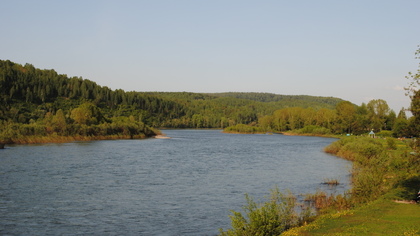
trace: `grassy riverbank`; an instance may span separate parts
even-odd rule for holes
[[[291,211],[284,213],[283,207],[290,204],[290,198],[284,198],[280,201],[274,202],[258,203],[250,202],[244,208],[246,215],[236,212],[231,216],[232,224],[232,229],[222,233],[222,235],[254,235],[258,234],[265,235],[420,235],[420,204],[416,204],[412,201],[415,197],[420,188],[420,156],[415,151],[419,144],[414,140],[400,140],[392,138],[382,139],[375,139],[367,137],[352,137],[343,137],[325,148],[326,152],[352,161],[351,179],[352,187],[347,194],[334,196],[321,193],[314,194],[311,198],[317,213],[316,217]],[[287,219],[288,224],[284,223],[282,219]]]
[[[64,143],[78,141],[84,141],[105,140],[129,139],[140,139],[147,138],[147,136],[145,135],[117,135],[95,136],[83,136],[79,135],[73,136],[47,135],[49,136],[25,136],[17,138],[11,139],[8,144],[29,144],[52,143]]]
[[[0,143],[5,144],[25,144],[48,143],[61,143],[77,141],[107,140],[124,139],[139,139],[151,137],[162,133],[159,130],[146,126],[142,123],[133,119],[119,118],[110,123],[93,124],[85,125],[73,124],[63,125],[62,129],[55,129],[58,127],[44,123],[21,124],[10,122],[0,122]]]
[[[420,206],[409,202],[401,201],[395,201],[399,194],[397,190],[365,205],[349,210],[326,214],[321,216],[313,222],[305,226],[294,228],[282,234],[286,236],[309,235],[385,235],[420,235],[420,218],[419,214]]]
[[[352,207],[346,210],[339,211],[333,207],[325,210],[326,214],[321,215],[314,221],[307,225],[291,229],[281,235],[420,235],[420,204],[416,204],[412,201],[420,187],[420,158],[418,154],[413,153],[413,140],[377,139],[350,137],[346,137],[326,147],[326,151],[339,156],[353,161],[354,165],[352,172],[352,188],[348,199]]]

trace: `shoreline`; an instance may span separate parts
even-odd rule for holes
[[[144,139],[153,137],[154,136],[138,135],[117,135],[95,136],[68,136],[50,135],[48,136],[27,136],[20,138],[12,138],[9,142],[0,142],[0,149],[6,145],[15,145],[36,144],[59,143],[68,143],[78,141],[92,141],[109,140],[140,139]]]

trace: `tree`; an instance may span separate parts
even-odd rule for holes
[[[419,136],[420,134],[420,88],[419,90],[420,84],[420,62],[416,73],[409,72],[409,75],[405,77],[410,80],[409,85],[407,88],[405,88],[407,92],[406,95],[410,96],[411,100],[411,106],[409,110],[412,112],[414,122],[410,122],[414,125],[410,128],[412,128],[412,132],[414,136]],[[420,59],[420,45],[419,45],[417,50],[415,53],[415,57],[416,59]]]
[[[98,107],[91,103],[84,103],[79,106],[79,107],[72,110],[71,112],[71,116],[70,116],[75,122],[79,124],[86,125],[96,124],[102,120],[102,115]]]
[[[356,106],[353,104],[347,101],[343,101],[343,102],[338,103],[336,107],[337,117],[336,131],[341,132],[353,133],[353,126],[355,121],[356,113]]]
[[[64,113],[62,109],[59,109],[53,117],[52,120],[52,124],[54,131],[58,133],[59,134],[63,135],[66,133],[67,125],[66,119],[64,115]]]
[[[371,121],[371,128],[377,130],[379,130],[386,129],[386,125],[387,117],[390,113],[390,109],[386,101],[385,101],[381,99],[375,99],[370,101],[367,105],[367,106],[369,113],[369,117]]]
[[[399,118],[397,118],[395,122],[392,130],[393,132],[393,136],[396,137],[402,137],[409,136],[408,131],[408,123],[407,119]]]
[[[407,118],[406,113],[404,108],[402,108],[398,114],[397,118],[400,119],[406,119],[407,121]]]

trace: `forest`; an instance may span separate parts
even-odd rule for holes
[[[364,134],[372,130],[397,137],[409,137],[418,135],[416,127],[416,116],[407,118],[404,108],[396,114],[390,109],[385,100],[373,100],[366,104],[356,105],[338,98],[300,95],[280,95],[268,93],[238,93],[234,92],[218,93],[168,92],[148,92],[126,91],[119,89],[113,90],[81,77],[69,77],[52,69],[39,69],[30,64],[21,65],[7,60],[0,60],[0,143],[22,143],[93,139],[128,138],[150,137],[159,133],[159,128],[219,128],[229,132],[283,132],[293,130],[297,132],[306,132],[324,134]]]

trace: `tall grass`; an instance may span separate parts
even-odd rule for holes
[[[306,194],[304,201],[308,206],[313,208],[316,209],[317,213],[324,213],[322,212],[327,211],[332,208],[333,208],[340,211],[349,209],[351,207],[350,196],[347,194],[342,195],[340,194],[336,195],[332,194],[327,194],[326,192],[322,191],[318,191],[314,194]]]

